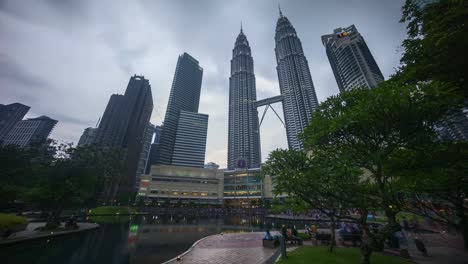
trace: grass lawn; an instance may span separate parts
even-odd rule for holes
[[[116,223],[125,222],[130,220],[130,216],[127,215],[130,214],[135,213],[135,210],[131,208],[122,206],[103,206],[92,209],[90,213],[90,219],[98,223]],[[109,216],[98,216],[100,215],[111,215]]]
[[[360,253],[358,248],[337,248],[333,253],[329,253],[326,247],[313,247],[303,246],[291,252],[288,252],[288,259],[280,259],[279,264],[307,264],[311,263],[318,264],[360,264]],[[408,264],[411,262],[395,257],[378,253],[373,253],[371,256],[371,264]]]
[[[128,207],[120,206],[102,206],[100,207],[99,207],[92,209],[90,214],[92,215],[107,214],[129,214],[134,213],[134,210]]]
[[[13,215],[15,214],[6,214],[0,213],[0,230],[4,230],[13,228],[13,227],[27,223],[27,221],[24,217]]]

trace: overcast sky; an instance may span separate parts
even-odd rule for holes
[[[158,125],[163,121],[178,55],[186,51],[198,60],[204,71],[199,112],[209,114],[209,122],[206,159],[226,167],[227,144],[229,72],[233,46],[242,21],[244,31],[251,45],[254,62],[257,85],[257,98],[261,99],[279,94],[274,47],[274,35],[278,12],[278,3],[295,28],[301,41],[308,60],[318,99],[322,101],[339,91],[320,39],[321,35],[332,33],[333,29],[354,24],[365,39],[385,78],[392,74],[399,63],[401,42],[405,36],[405,26],[399,22],[403,0],[290,0],[248,0],[240,1],[190,0],[132,1],[102,0],[0,0],[0,104],[19,102],[32,107],[26,117],[45,115],[60,121],[50,136],[55,139],[76,143],[86,127],[94,126],[104,111],[111,93],[124,94],[130,75],[141,74],[151,81],[154,104],[151,122]],[[281,123],[270,110],[261,126],[262,160],[275,148],[287,148],[286,135]],[[282,114],[281,105],[275,104],[274,108]],[[264,109],[259,109],[260,118]]]

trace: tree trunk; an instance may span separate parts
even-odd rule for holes
[[[334,216],[330,217],[331,222],[331,226],[330,228],[331,234],[330,241],[328,249],[329,252],[333,252],[336,244],[336,236],[335,231],[336,221],[334,217],[332,217]]]
[[[370,256],[372,252],[372,251],[369,244],[365,242],[364,243],[364,238],[363,240],[360,247],[361,259],[361,264],[370,264]]]
[[[464,211],[463,210],[459,210],[458,215],[459,218],[460,216],[460,220],[459,225],[460,229],[459,229],[462,235],[464,243],[464,247],[465,251],[468,251],[468,223],[467,218]]]
[[[372,253],[372,239],[370,235],[370,231],[367,224],[367,218],[368,210],[360,210],[360,217],[358,221],[359,224],[361,229],[361,244],[360,248],[361,258],[361,264],[370,264],[370,257]]]

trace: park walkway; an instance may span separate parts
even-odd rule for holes
[[[79,227],[78,229],[67,230],[55,231],[41,231],[35,230],[39,227],[43,227],[45,224],[45,222],[33,222],[28,224],[25,230],[15,233],[11,235],[6,239],[0,241],[0,246],[6,246],[12,244],[14,244],[31,240],[39,239],[43,239],[51,237],[55,237],[91,230],[99,227],[99,224],[89,223],[78,223]]]
[[[184,255],[182,255],[180,261],[174,259],[164,263],[205,264],[222,264],[226,263],[253,264],[259,264],[264,263],[273,256],[277,249],[265,248],[262,245],[262,240],[265,233],[263,232],[254,232],[250,233],[234,233],[221,235],[221,234],[210,236],[199,241]],[[277,233],[272,232],[272,236]]]
[[[427,234],[417,234],[408,232],[406,233],[408,240],[408,250],[411,256],[412,260],[420,264],[437,264],[441,263],[446,264],[468,264],[468,253],[463,248],[463,241],[461,235],[457,234],[439,233]],[[426,247],[428,252],[428,256],[424,256],[418,251],[414,242],[415,236],[422,240]]]

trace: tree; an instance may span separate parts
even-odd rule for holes
[[[402,197],[404,200],[405,210],[431,219],[440,223],[454,227],[458,231],[463,235],[465,249],[468,250],[468,206],[465,201],[468,196],[468,164],[465,159],[468,155],[468,142],[433,142],[415,150],[409,149],[402,149],[395,156],[392,163],[389,168],[393,174],[398,175],[404,179],[405,183],[402,190],[406,193]]]
[[[396,77],[401,80],[408,83],[415,83],[427,81],[439,81],[453,84],[467,99],[467,95],[468,88],[466,84],[468,73],[467,49],[468,43],[468,38],[465,36],[468,31],[468,2],[463,0],[442,0],[428,5],[422,9],[416,6],[413,1],[407,0],[402,9],[403,13],[400,22],[407,23],[407,29],[408,37],[402,44],[404,51],[401,61],[401,65],[397,72]]]
[[[394,81],[388,81],[371,90],[363,89],[355,89],[330,98],[321,104],[315,111],[312,121],[302,135],[306,149],[314,153],[318,152],[327,153],[335,157],[332,161],[346,161],[338,165],[362,170],[358,188],[361,199],[352,202],[352,199],[348,201],[361,211],[359,220],[364,238],[368,235],[370,243],[363,243],[363,246],[369,245],[374,248],[381,248],[386,237],[399,229],[399,225],[394,218],[403,206],[398,191],[402,186],[401,178],[388,169],[389,165],[396,154],[402,149],[416,149],[437,139],[434,127],[439,120],[455,109],[459,109],[460,101],[458,97],[454,96],[449,85],[444,85],[436,82],[414,85],[403,85]],[[377,234],[370,234],[366,221],[367,213],[371,208],[383,209],[388,219],[388,224]],[[362,248],[364,260],[369,255],[366,249]],[[373,201],[370,206],[368,201]]]
[[[289,208],[293,208],[298,207],[299,209],[310,208],[316,209],[329,217],[331,224],[330,228],[332,236],[328,251],[332,252],[335,245],[335,227],[336,223],[344,213],[345,209],[343,201],[344,197],[342,192],[350,192],[353,188],[348,188],[347,183],[356,181],[357,171],[352,172],[344,166],[339,168],[328,162],[324,155],[319,155],[315,153],[310,157],[304,151],[296,150],[286,150],[278,149],[270,153],[267,161],[262,167],[262,172],[266,175],[273,175],[273,180],[275,187],[274,191],[276,195],[285,193],[288,194],[290,204]],[[304,202],[308,206],[303,206]]]

